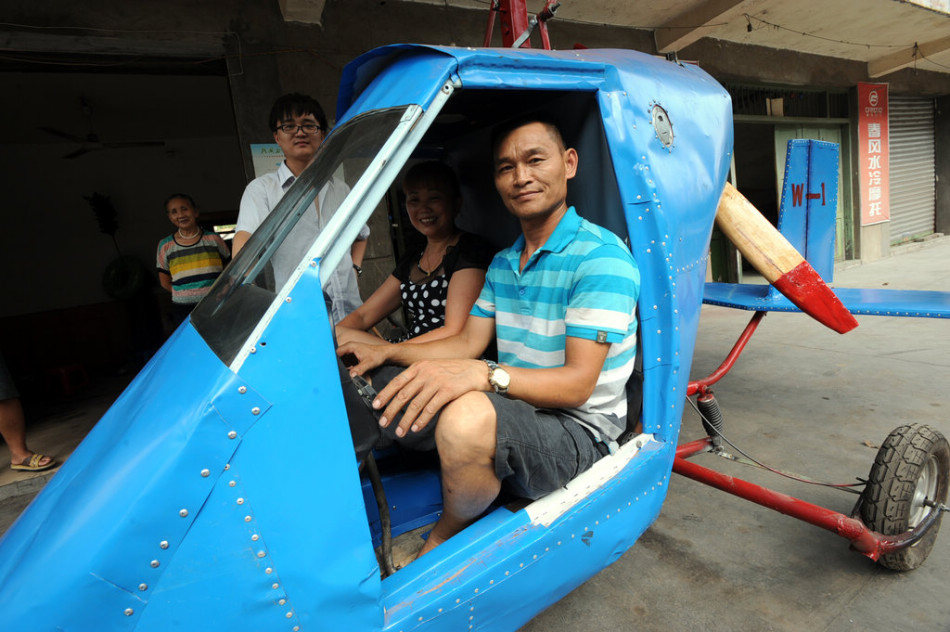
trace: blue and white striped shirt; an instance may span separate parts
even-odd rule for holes
[[[470,313],[475,316],[495,319],[499,363],[515,367],[534,368],[557,368],[565,364],[566,335],[611,344],[591,398],[579,408],[561,410],[607,441],[615,440],[626,426],[625,385],[633,369],[636,350],[636,321],[635,309],[640,287],[639,271],[628,249],[615,234],[578,216],[574,207],[570,207],[546,242],[530,258],[519,272],[520,257],[526,243],[523,235],[510,247],[496,254],[487,272],[484,286]]]

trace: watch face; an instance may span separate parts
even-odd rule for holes
[[[499,388],[503,390],[508,388],[510,383],[510,375],[503,369],[499,368],[494,371],[492,376],[493,380]]]

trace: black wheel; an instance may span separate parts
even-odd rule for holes
[[[943,435],[929,426],[918,424],[899,426],[889,434],[877,454],[869,475],[869,481],[863,493],[860,511],[861,520],[873,530],[886,535],[896,535],[913,528],[926,518],[931,511],[936,511],[932,503],[946,503],[948,491],[948,474],[950,470],[950,445]],[[917,544],[881,557],[878,562],[888,568],[900,571],[913,570],[923,563],[933,547],[940,525],[940,517]]]

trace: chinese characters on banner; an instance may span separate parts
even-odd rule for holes
[[[861,220],[862,226],[884,222],[890,220],[889,197],[889,169],[888,84],[878,84],[858,83],[858,144]]]

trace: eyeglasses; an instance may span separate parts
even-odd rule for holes
[[[315,134],[317,131],[322,130],[322,126],[312,123],[307,123],[299,125],[290,123],[278,125],[276,129],[281,131],[286,134],[291,135],[296,134],[297,130],[302,130],[305,134],[310,135]]]

